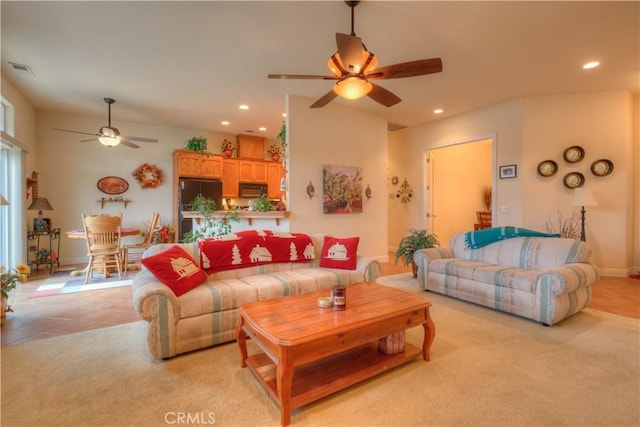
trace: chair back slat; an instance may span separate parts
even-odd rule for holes
[[[120,228],[122,223],[122,214],[113,216],[105,215],[89,215],[83,214],[83,220],[85,231],[85,236],[89,253],[113,253],[121,250],[121,232]]]

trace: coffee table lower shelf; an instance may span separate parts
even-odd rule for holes
[[[297,367],[294,371],[291,394],[291,409],[298,408],[405,363],[409,362],[422,354],[422,350],[408,343],[404,346],[406,351],[393,354],[385,354],[379,351],[376,342]],[[282,407],[277,391],[276,376],[276,366],[270,358],[264,353],[258,353],[247,358],[246,363],[274,399]]]

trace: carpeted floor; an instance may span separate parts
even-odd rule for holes
[[[121,281],[116,274],[106,278],[95,272],[94,277],[89,279],[89,283],[85,284],[85,276],[71,276],[69,272],[60,272],[45,280],[29,297],[36,298],[64,294],[104,289],[122,286],[131,286],[132,277],[137,272],[129,273],[123,273]]]
[[[552,327],[545,327],[534,322],[417,289],[417,282],[405,274],[380,281],[426,297],[433,303],[431,313],[437,329],[429,363],[419,359],[292,412],[292,425],[309,426],[595,426],[638,426],[640,422],[640,329],[638,320],[588,309]],[[193,425],[262,426],[279,425],[279,409],[248,369],[240,369],[238,345],[231,343],[183,355],[164,361],[153,361],[146,348],[145,323],[141,321],[123,325],[2,348],[2,426],[53,426],[57,425],[156,426],[178,423],[179,417]],[[418,345],[422,339],[422,328],[413,328],[407,332],[407,341]],[[255,345],[249,340],[250,352],[255,351]]]

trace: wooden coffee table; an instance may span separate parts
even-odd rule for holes
[[[247,365],[281,407],[281,425],[289,425],[291,409],[297,408],[414,359],[421,354],[424,360],[429,360],[429,351],[435,335],[435,326],[429,314],[430,302],[424,298],[390,287],[369,283],[360,283],[347,286],[347,308],[343,311],[335,311],[330,308],[318,308],[317,298],[330,295],[330,290],[267,300],[246,304],[240,308],[240,319],[237,329],[237,341],[240,348],[243,368]],[[422,349],[405,342],[405,351],[393,354],[378,352],[377,339],[423,324],[424,334]],[[251,337],[263,352],[248,357],[246,343],[246,336]]]

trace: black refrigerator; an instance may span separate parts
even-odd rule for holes
[[[178,234],[181,242],[184,234],[192,230],[193,219],[189,218],[183,218],[182,211],[192,211],[191,202],[199,195],[215,200],[216,209],[222,210],[222,184],[221,180],[189,178],[180,178],[179,183],[179,202],[180,218]]]

